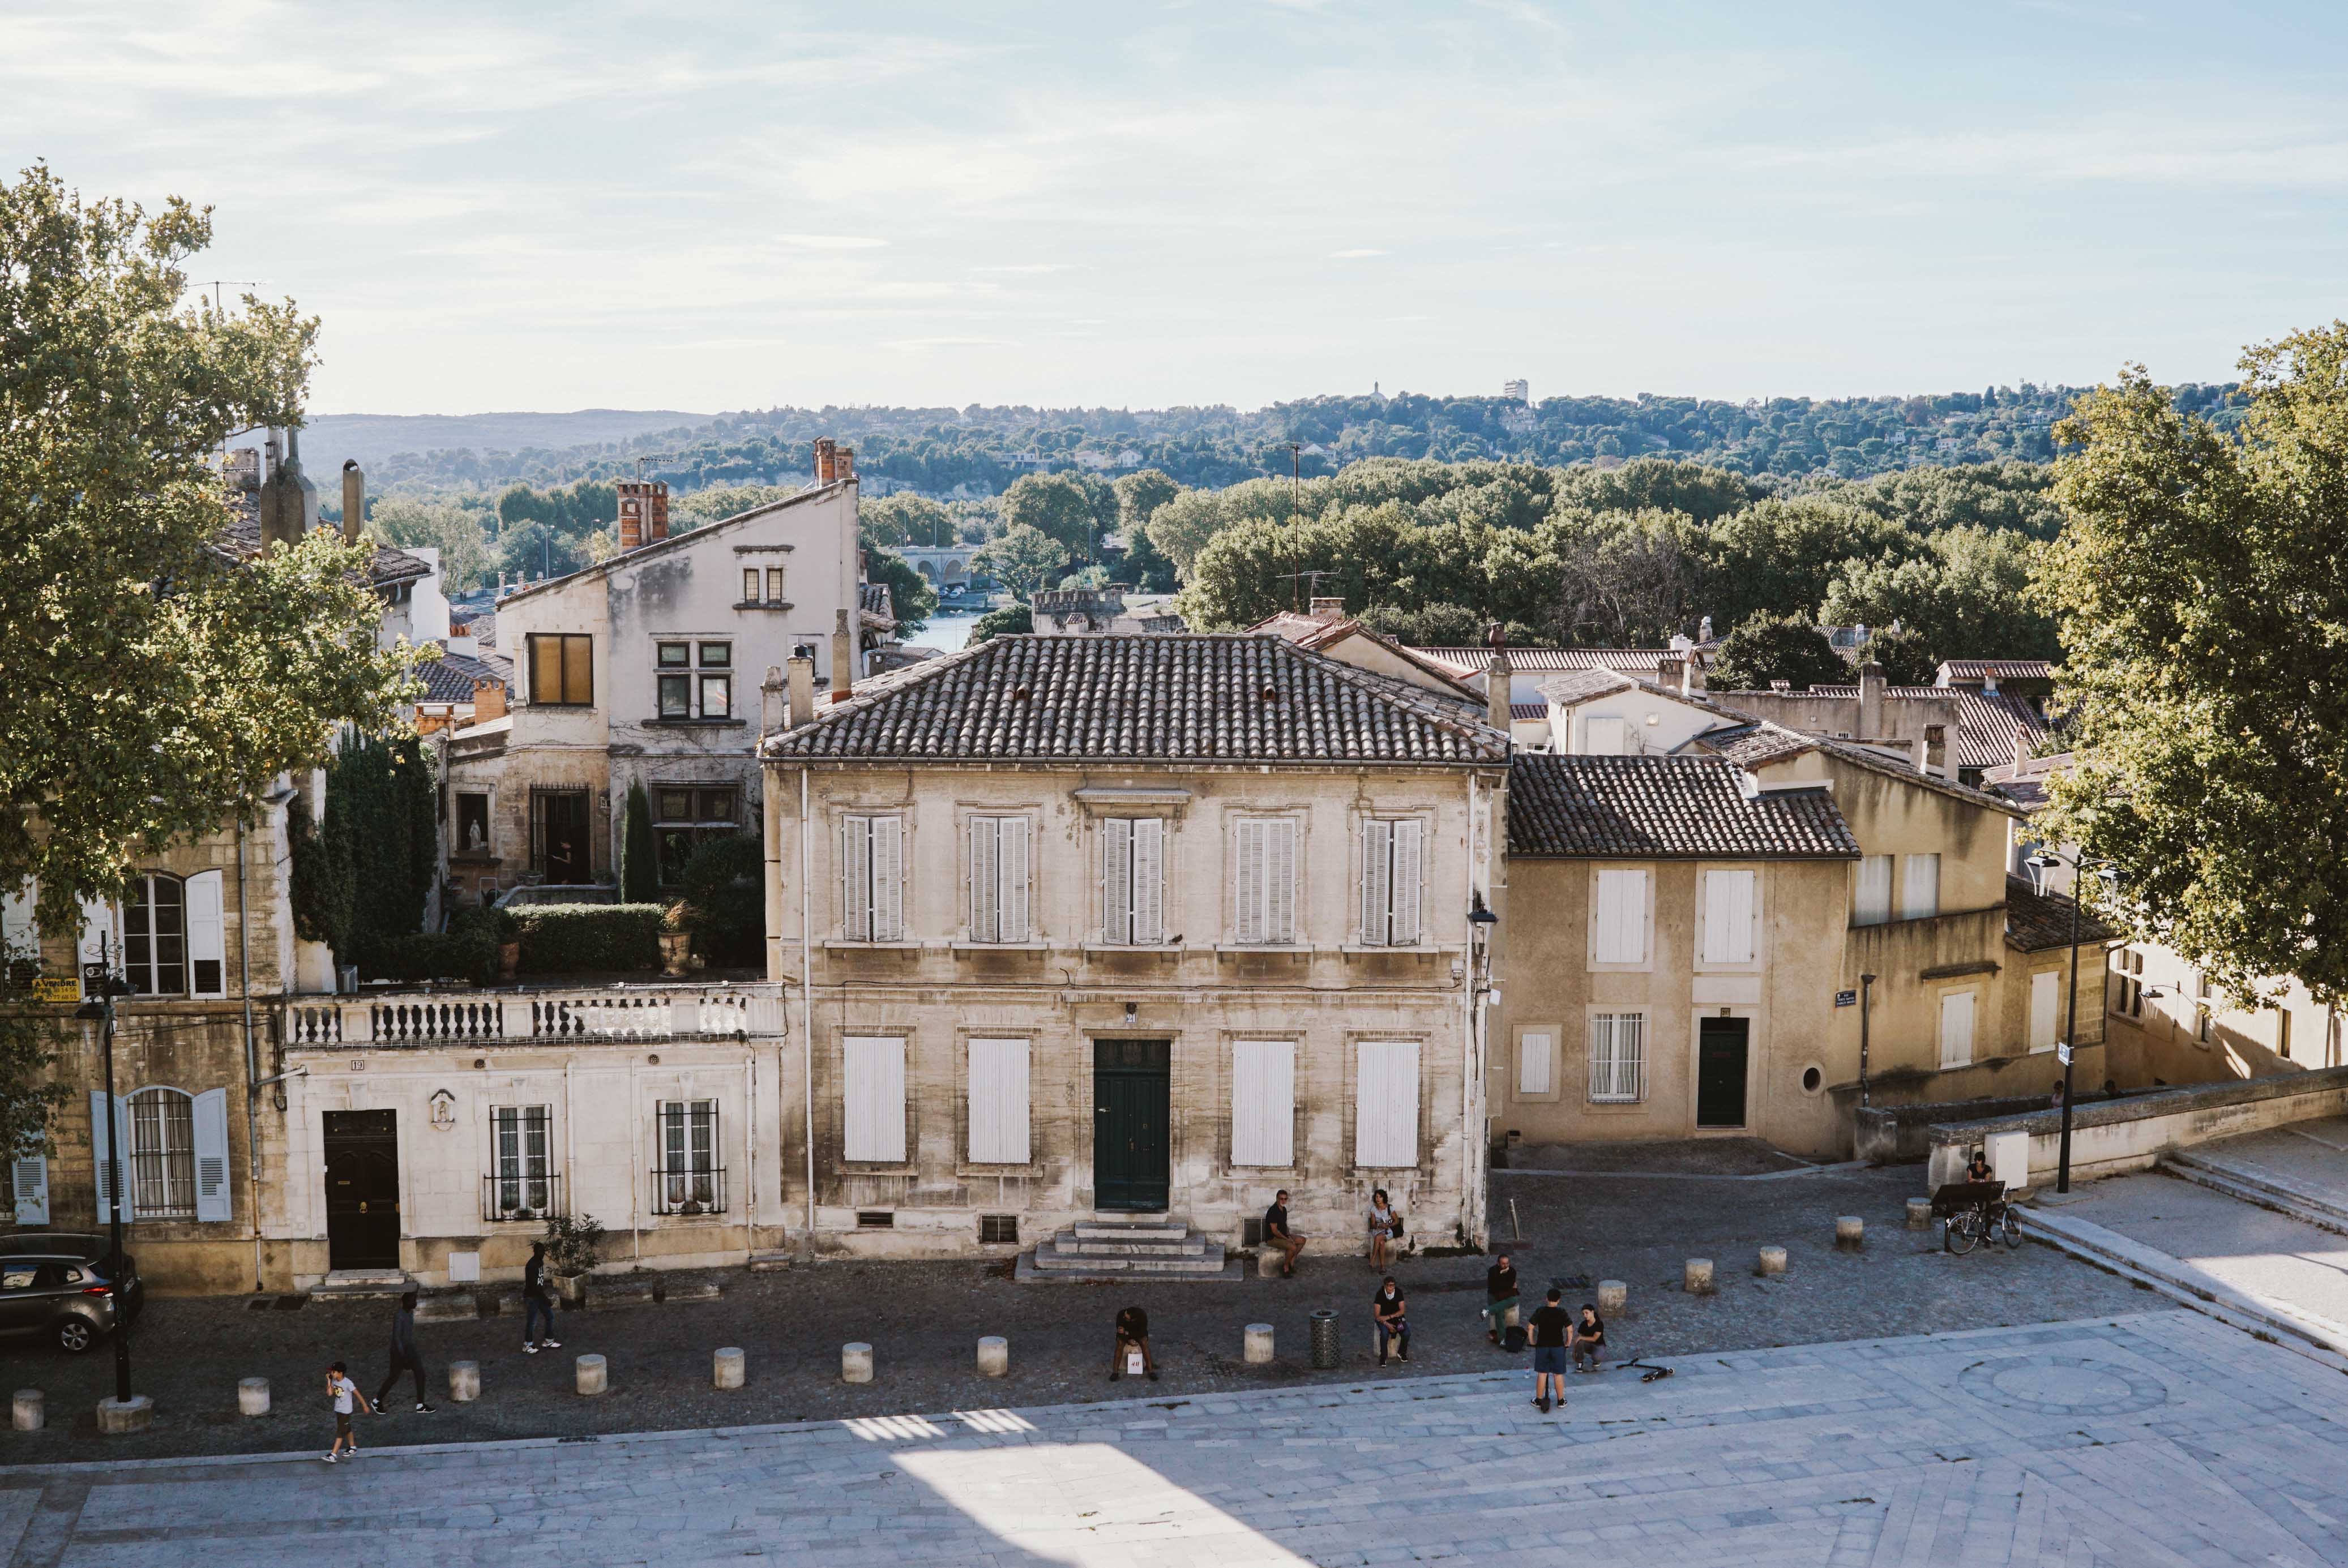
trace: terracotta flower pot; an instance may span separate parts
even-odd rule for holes
[[[499,950],[500,978],[510,979],[517,975],[520,954],[520,943],[516,940],[500,943]]]
[[[685,972],[689,958],[690,934],[686,932],[662,932],[660,939],[664,974],[676,975]]]

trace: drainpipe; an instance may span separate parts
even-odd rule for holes
[[[240,927],[240,986],[242,1006],[242,1023],[248,1079],[248,1201],[251,1213],[256,1295],[263,1289],[262,1272],[262,1229],[260,1216],[258,1122],[259,1065],[252,1012],[250,971],[249,917],[246,886],[246,825],[242,812],[237,821],[236,849],[238,857],[237,895]]]
[[[803,1111],[807,1221],[806,1232],[809,1260],[813,1261],[816,1221],[816,1197],[812,1122],[813,1036],[811,1012],[812,973],[810,860],[811,855],[808,771],[803,766],[800,771],[799,865],[801,893]]]
[[[1861,1032],[1859,1074],[1860,1105],[1863,1109],[1870,1104],[1869,1075],[1869,1013],[1871,1009],[1871,986],[1876,978],[1872,973],[1861,975],[1860,1001]]]

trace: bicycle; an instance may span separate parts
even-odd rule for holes
[[[1986,1239],[2002,1239],[2009,1251],[2017,1250],[2024,1240],[2016,1207],[2004,1200],[2003,1183],[1953,1184],[1934,1195],[1933,1209],[1944,1221],[1944,1249],[1952,1255],[1964,1255]]]

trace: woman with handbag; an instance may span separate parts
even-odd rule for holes
[[[1373,1268],[1381,1272],[1388,1266],[1392,1258],[1392,1244],[1400,1228],[1400,1222],[1384,1189],[1375,1189],[1372,1194],[1367,1224],[1370,1239],[1369,1261]]]

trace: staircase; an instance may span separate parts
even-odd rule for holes
[[[1014,1278],[1021,1282],[1179,1281],[1237,1281],[1244,1276],[1243,1266],[1236,1259],[1227,1259],[1221,1244],[1193,1234],[1182,1224],[1122,1224],[1096,1222],[1078,1224],[1018,1257]]]

